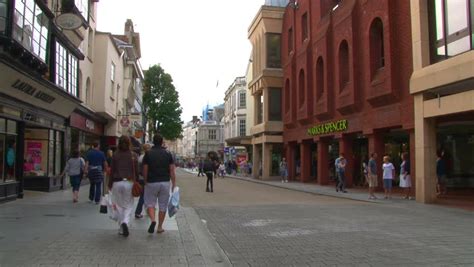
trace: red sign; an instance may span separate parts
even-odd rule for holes
[[[74,112],[73,112],[70,117],[70,126],[73,127],[80,129],[87,132],[93,133],[100,136],[103,135],[103,128],[104,128],[102,124],[94,121],[81,115]]]

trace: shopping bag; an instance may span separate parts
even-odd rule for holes
[[[109,213],[108,212],[108,208],[109,196],[107,193],[106,195],[102,196],[100,203],[100,213],[105,214]]]
[[[175,187],[174,190],[171,195],[170,198],[168,205],[168,213],[170,218],[176,214],[179,209],[179,204],[180,198],[179,187]]]
[[[118,221],[118,214],[117,207],[113,204],[112,199],[112,194],[110,193],[108,194],[107,203],[107,207],[109,218],[114,221]]]

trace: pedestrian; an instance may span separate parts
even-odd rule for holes
[[[78,202],[80,183],[81,185],[81,180],[84,173],[85,166],[85,162],[83,158],[79,156],[79,151],[76,149],[74,149],[71,154],[71,157],[67,160],[66,165],[64,170],[61,174],[61,177],[66,174],[69,176],[72,189],[73,193],[73,204]]]
[[[281,182],[284,183],[288,183],[288,165],[284,156],[280,162],[279,166],[279,170],[281,178]]]
[[[369,188],[369,199],[377,199],[377,198],[374,193],[375,193],[375,189],[378,185],[377,169],[377,164],[376,160],[378,155],[374,152],[375,153],[371,153],[371,157],[368,163],[367,170],[367,180]]]
[[[211,150],[210,152],[207,153],[207,157],[205,161],[204,162],[203,170],[207,177],[206,186],[206,192],[213,192],[213,177],[215,173],[216,164],[215,163],[215,158],[213,158],[213,154]]]
[[[133,210],[134,198],[132,194],[132,189],[134,181],[138,179],[138,155],[131,150],[131,142],[129,136],[122,135],[119,139],[118,150],[114,154],[112,159],[111,174],[111,179],[109,180],[108,187],[111,192],[113,206],[117,215],[119,227],[119,234],[120,234],[126,237],[129,235],[129,223]]]
[[[436,186],[438,196],[447,194],[447,188],[445,184],[447,176],[447,166],[446,161],[444,157],[444,151],[439,151],[437,154],[436,168],[437,182],[437,188]]]
[[[203,168],[204,166],[204,162],[201,158],[200,161],[198,165],[198,175],[197,175],[198,177],[202,175],[202,176],[206,176],[204,174]]]
[[[219,166],[218,170],[219,168],[219,174],[223,179],[225,176],[225,166],[223,162],[220,162]]]
[[[383,162],[384,162],[382,166],[383,172],[384,192],[384,198],[387,199],[391,199],[392,189],[392,183],[393,179],[395,176],[395,168],[391,162],[390,161],[390,157],[388,156],[384,156],[383,158]]]
[[[400,166],[400,182],[399,186],[404,189],[405,193],[405,195],[404,199],[410,199],[411,201],[412,197],[410,195],[411,187],[410,166],[410,162],[408,158],[408,154],[405,152],[403,153],[402,154],[402,162]]]
[[[105,178],[107,179],[104,183],[104,184],[108,184],[111,178],[111,168],[113,155],[114,153],[112,149],[108,149],[106,152],[106,159],[107,163],[106,176]]]
[[[170,181],[171,183],[171,191],[173,192],[176,185],[175,166],[174,159],[170,152],[163,147],[163,137],[157,133],[153,138],[153,146],[145,155],[143,159],[143,175],[145,183],[144,194],[144,200],[147,211],[151,221],[150,225],[148,229],[148,233],[153,233],[156,225],[155,212],[155,208],[157,201],[159,206],[158,219],[158,224],[157,233],[164,233],[163,225],[170,196]]]
[[[108,165],[106,159],[105,154],[100,150],[98,142],[94,142],[91,149],[88,152],[86,156],[86,165],[85,170],[86,174],[89,179],[90,183],[89,198],[90,202],[95,202],[95,204],[99,204],[101,196],[101,190],[105,175]]]
[[[339,157],[335,160],[335,166],[337,179],[336,192],[340,191],[344,193],[348,193],[347,192],[345,189],[345,173],[346,169],[347,161],[344,156],[344,153],[340,153]]]
[[[138,159],[138,172],[139,176],[138,177],[138,181],[143,188],[145,184],[143,176],[143,160],[145,153],[151,149],[151,145],[147,143],[142,145],[142,152]],[[142,213],[144,204],[144,190],[142,190],[142,192],[139,198],[136,209],[135,210],[135,218],[139,219],[143,217]]]

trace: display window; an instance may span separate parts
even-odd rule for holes
[[[43,129],[25,128],[25,140],[24,161],[23,166],[24,176],[55,176],[60,174],[62,166],[63,140],[63,134],[62,132],[49,129]]]
[[[15,121],[0,118],[0,156],[1,154],[0,163],[0,183],[16,180],[16,173],[15,169],[16,163],[16,157],[17,153],[16,149],[17,135],[17,122]]]

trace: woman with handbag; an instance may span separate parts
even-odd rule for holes
[[[119,233],[126,237],[129,235],[129,224],[133,211],[134,201],[134,197],[132,194],[132,189],[138,177],[138,155],[131,150],[131,142],[129,136],[121,136],[119,139],[118,149],[114,154],[112,159],[111,178],[108,185],[109,189],[112,193],[112,205],[116,212],[120,229],[119,228]]]
[[[73,191],[73,203],[77,203],[78,202],[79,190],[81,182],[84,172],[85,162],[83,158],[79,156],[79,151],[76,149],[72,151],[71,156],[66,163],[65,170],[61,173],[61,177],[65,175],[65,174],[69,175],[70,179],[70,183]]]

